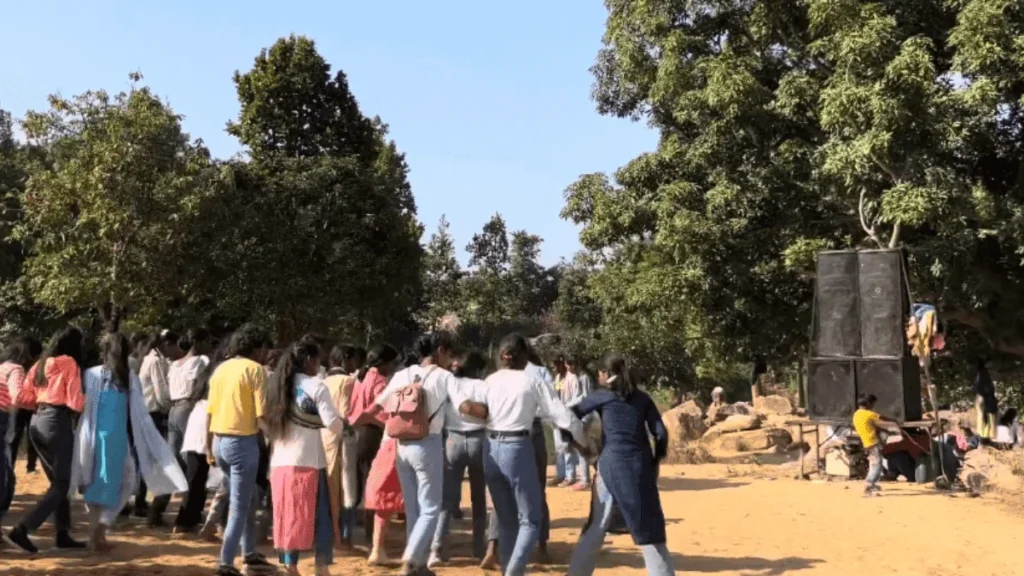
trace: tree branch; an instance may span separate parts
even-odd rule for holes
[[[972,328],[990,339],[993,347],[998,350],[1005,353],[1024,357],[1024,341],[1018,340],[1010,340],[999,337],[990,337],[988,329],[988,323],[979,315],[953,308],[943,308],[940,313],[940,318]]]
[[[873,241],[881,248],[884,246],[876,234],[874,222],[870,227],[867,223],[867,220],[865,210],[866,188],[862,188],[860,194],[858,209],[859,218],[862,228]]]

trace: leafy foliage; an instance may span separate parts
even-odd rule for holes
[[[1024,80],[1019,38],[1024,26],[1024,10],[1005,0],[912,1],[804,0],[606,1],[609,12],[604,42],[594,67],[594,97],[600,113],[646,120],[662,134],[656,151],[640,156],[615,172],[614,181],[601,174],[586,175],[568,188],[563,216],[582,226],[581,241],[600,261],[590,286],[610,325],[609,310],[658,319],[658,326],[674,326],[699,374],[760,353],[785,364],[805,353],[814,252],[826,248],[887,245],[908,247],[915,299],[937,303],[950,323],[951,338],[966,327],[982,333],[991,349],[1020,355],[1022,272],[1021,113]],[[1016,360],[1003,359],[1006,370],[1016,369]]]
[[[147,88],[135,88],[112,96],[103,91],[89,92],[72,99],[51,97],[49,111],[28,113],[23,125],[29,143],[47,151],[47,166],[34,166],[22,199],[22,217],[14,229],[14,237],[31,246],[24,270],[35,300],[64,313],[93,308],[103,311],[110,329],[116,329],[123,311],[130,310],[141,319],[154,319],[176,294],[175,288],[181,285],[185,239],[195,225],[196,208],[215,185],[208,152],[181,130],[180,118]]]

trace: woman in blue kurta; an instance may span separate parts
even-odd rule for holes
[[[129,369],[130,342],[121,333],[105,335],[102,345],[104,364],[85,371],[83,378],[86,396],[86,403],[79,430],[73,463],[73,486],[81,489],[85,501],[89,507],[92,526],[90,546],[103,553],[111,548],[106,538],[106,530],[113,525],[120,511],[130,499],[137,481],[136,467],[129,448],[133,439],[143,475],[150,489],[157,495],[184,491],[188,486],[176,460],[145,410],[138,376]]]
[[[602,387],[585,398],[572,409],[580,419],[595,412],[601,415],[603,448],[598,461],[598,477],[595,484],[590,523],[585,529],[572,556],[568,572],[570,576],[588,576],[594,572],[598,554],[616,507],[620,510],[634,541],[642,550],[648,574],[661,576],[675,573],[666,544],[665,523],[657,486],[658,464],[667,452],[668,440],[667,433],[655,404],[647,394],[637,389],[631,379],[625,358],[615,353],[605,358],[603,367],[599,372],[599,380]],[[652,454],[648,432],[655,438],[655,450]]]

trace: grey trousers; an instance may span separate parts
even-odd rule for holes
[[[486,498],[486,485],[484,475],[484,456],[487,445],[486,430],[480,430],[471,432],[448,431],[445,446],[445,469],[442,510],[431,548],[434,553],[441,554],[445,537],[449,531],[452,515],[460,508],[463,477],[467,470],[469,475],[472,511],[473,556],[480,559],[484,556],[486,545],[486,535],[488,524]]]
[[[540,481],[543,504],[543,518],[541,523],[538,544],[543,547],[548,542],[550,535],[550,513],[546,498],[546,476],[548,455],[543,427],[540,420],[536,419],[533,424],[531,434],[538,477]],[[498,541],[498,523],[497,516],[492,510],[488,518],[487,532],[487,541]]]
[[[166,437],[168,444],[184,472],[187,466],[180,452],[183,444],[186,427],[194,404],[190,402],[175,402],[168,415]],[[148,517],[150,522],[159,522],[171,499],[171,495],[161,495],[154,498],[150,507]]]

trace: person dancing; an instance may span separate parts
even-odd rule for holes
[[[485,474],[497,517],[499,532],[499,552],[501,565],[506,576],[524,575],[529,557],[538,541],[543,513],[543,500],[531,435],[534,419],[538,416],[545,417],[559,429],[566,430],[580,443],[584,443],[582,423],[555,396],[547,385],[524,372],[528,362],[529,347],[522,335],[512,334],[503,339],[500,346],[501,368],[485,380],[486,406],[466,401],[471,409],[483,408],[486,413],[489,445],[485,463]]]
[[[331,512],[326,470],[327,460],[321,438],[321,428],[340,436],[344,426],[329,392],[320,378],[320,350],[313,340],[304,340],[295,344],[283,355],[272,376],[269,396],[270,400],[267,420],[271,451],[270,467],[271,492],[273,500],[273,536],[280,560],[290,575],[297,576],[300,551],[314,549],[317,576],[329,576],[333,557],[334,521]]]
[[[138,475],[128,446],[134,445],[140,464],[140,471],[153,494],[166,495],[187,490],[188,485],[174,454],[150,418],[141,395],[141,384],[138,377],[129,367],[130,342],[123,334],[112,333],[105,335],[101,345],[104,364],[87,370],[84,375],[86,403],[79,428],[73,486],[82,490],[90,515],[91,524],[90,547],[98,552],[108,552],[112,547],[106,539],[106,531],[114,525],[119,513],[132,497]]]
[[[594,572],[598,554],[612,520],[615,507],[619,508],[636,544],[641,548],[648,574],[655,576],[667,576],[675,573],[666,543],[665,522],[657,486],[658,466],[668,449],[668,435],[656,406],[647,394],[637,389],[630,376],[625,358],[617,353],[607,356],[599,373],[599,381],[603,389],[591,393],[571,410],[581,419],[592,413],[600,414],[603,430],[603,449],[598,460],[598,472],[590,520],[573,552],[568,571],[569,576],[589,576]],[[656,448],[652,455],[648,432],[654,437]]]
[[[37,503],[8,534],[9,540],[26,552],[35,553],[39,550],[28,536],[48,518],[54,516],[56,532],[56,545],[58,549],[83,549],[87,544],[75,540],[70,536],[71,516],[69,496],[72,480],[72,469],[74,457],[74,418],[84,410],[85,400],[81,377],[83,335],[77,328],[69,327],[60,330],[54,335],[42,357],[29,371],[21,395],[27,405],[37,406],[29,431],[29,440],[34,444],[50,484],[49,489]]]

